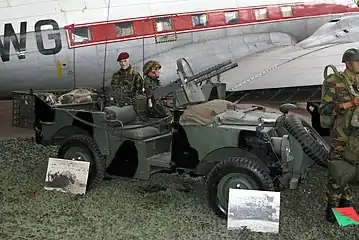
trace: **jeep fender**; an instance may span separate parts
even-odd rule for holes
[[[224,147],[215,150],[207,154],[200,162],[197,166],[196,170],[196,174],[204,176],[219,162],[226,159],[233,157],[243,157],[254,161],[260,165],[263,169],[265,171],[270,172],[269,168],[265,165],[263,161],[261,161],[258,157],[251,153],[245,150],[235,147]]]
[[[54,134],[53,135],[51,141],[52,144],[61,145],[70,137],[74,135],[79,135],[77,134],[88,136],[94,139],[100,150],[101,154],[106,155],[110,154],[109,153],[109,148],[107,139],[108,139],[106,131],[95,129],[94,132],[94,136],[92,137],[90,133],[84,129],[80,127],[76,126],[66,126],[61,128]],[[103,140],[97,141],[98,138]]]
[[[51,142],[52,140],[52,144],[57,144],[62,145],[67,139],[68,138],[74,135],[81,134],[92,137],[91,136],[90,133],[89,133],[85,130],[77,126],[66,126],[61,128],[57,131],[55,133],[52,137]]]

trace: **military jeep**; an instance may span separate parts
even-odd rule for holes
[[[173,100],[171,115],[160,119],[150,118],[144,119],[138,116],[140,103],[135,109],[132,105],[124,106],[112,106],[104,107],[99,99],[88,103],[53,105],[47,104],[39,95],[40,91],[24,92],[14,92],[14,126],[33,125],[37,143],[44,145],[60,145],[57,158],[90,161],[88,188],[93,188],[103,180],[105,173],[144,180],[148,180],[152,174],[161,172],[187,174],[193,177],[204,177],[206,181],[207,197],[210,206],[219,217],[226,217],[228,206],[228,192],[230,188],[236,188],[266,190],[279,190],[285,188],[296,189],[301,178],[314,163],[325,165],[329,148],[313,128],[303,120],[287,113],[295,105],[285,104],[280,107],[282,114],[267,111],[263,108],[254,106],[248,109],[241,109],[235,104],[225,100],[225,84],[220,79],[220,74],[237,66],[237,63],[225,62],[194,75],[186,59],[177,59],[177,67],[179,79],[155,90],[154,96],[159,99],[164,96],[171,96]],[[108,111],[115,113],[115,119],[108,119]],[[185,68],[185,63],[190,69],[189,73]],[[217,81],[211,80],[217,76]],[[23,121],[27,118],[27,124]]]

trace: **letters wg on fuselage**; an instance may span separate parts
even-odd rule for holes
[[[52,55],[56,54],[60,52],[62,48],[61,36],[59,26],[55,20],[51,19],[46,19],[37,21],[34,26],[36,39],[37,48],[40,53],[44,55]],[[19,60],[26,59],[27,38],[27,22],[25,21],[20,23],[20,33],[16,35],[13,25],[10,23],[6,23],[4,27],[4,32],[3,37],[0,41],[0,54],[2,62],[10,62],[10,44],[12,44],[16,52],[17,56]],[[43,33],[42,26],[52,26],[52,31],[46,35]],[[52,41],[55,47],[49,48],[45,48],[44,41]]]

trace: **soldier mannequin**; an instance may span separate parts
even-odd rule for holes
[[[141,85],[143,80],[140,74],[134,69],[132,67],[130,64],[129,54],[127,52],[123,52],[118,55],[117,61],[119,62],[120,68],[118,71],[113,74],[112,80],[110,85],[115,89],[123,91],[122,92],[122,94],[126,95],[128,98],[132,98],[134,95],[143,93],[142,92]]]
[[[147,96],[152,96],[152,91],[156,88],[160,86],[161,86],[160,80],[159,79],[161,66],[159,62],[151,60],[147,62],[146,62],[143,67],[144,83],[144,89]]]
[[[161,86],[160,80],[159,79],[161,66],[159,62],[152,60],[150,60],[145,63],[143,67],[144,82],[143,89],[144,92],[147,97],[148,101],[148,110],[149,114],[151,117],[160,118],[165,117],[171,114],[167,108],[163,106],[158,102],[161,100],[155,100],[153,97],[153,90]]]
[[[353,116],[347,113],[359,105],[359,102],[351,93],[345,82],[349,82],[352,88],[357,92],[358,92],[359,56],[359,49],[347,49],[342,56],[342,61],[346,66],[345,71],[340,73],[343,78],[337,75],[333,74],[323,81],[322,103],[319,107],[319,112],[321,116],[332,116],[333,122],[331,129],[331,134],[332,142],[329,157],[329,161],[344,161],[344,152],[348,144],[348,138],[354,128],[349,124],[347,124]],[[342,207],[347,207],[351,206],[353,197],[351,189],[347,182],[340,182],[334,178],[334,174],[329,169],[327,188],[327,199],[326,218],[329,222],[333,222],[337,221],[331,208]]]

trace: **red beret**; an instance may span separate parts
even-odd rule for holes
[[[128,59],[129,58],[129,54],[127,52],[123,52],[119,54],[117,61],[124,60],[124,59]]]

